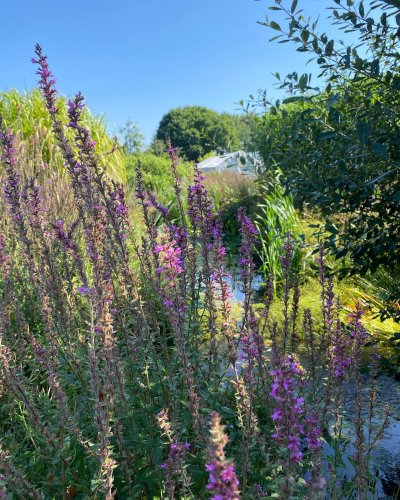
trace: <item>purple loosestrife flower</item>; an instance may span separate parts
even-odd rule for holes
[[[364,346],[366,342],[367,338],[367,334],[365,329],[361,321],[364,311],[362,308],[361,304],[357,301],[355,309],[349,316],[349,324],[351,328],[350,336],[352,343],[352,359],[355,359],[360,356],[361,350]]]
[[[330,362],[330,371],[333,375],[335,377],[342,380],[348,372],[348,370],[352,363],[351,350],[351,339],[342,328],[341,323],[339,318],[337,318],[336,325],[332,332],[328,350]]]
[[[54,85],[55,81],[49,69],[47,60],[47,56],[43,55],[42,49],[39,44],[36,44],[35,49],[36,58],[32,59],[33,63],[38,65],[38,69],[36,73],[40,76],[39,86],[45,99],[45,102],[53,123],[53,129],[68,172],[71,177],[73,189],[77,199],[80,216],[84,221],[87,215],[83,209],[83,207],[89,208],[91,199],[93,198],[92,185],[93,172],[89,172],[88,167],[85,162],[85,157],[82,153],[81,141],[76,138],[76,145],[78,145],[80,162],[77,161],[76,154],[65,135],[64,130],[64,126],[59,117],[59,112],[57,108],[56,90]],[[71,103],[68,107],[68,111],[74,115],[72,120],[70,116],[70,122],[78,121],[83,103],[71,101]]]
[[[33,227],[33,226],[37,226],[39,229],[43,224],[43,216],[44,212],[43,199],[40,194],[40,189],[35,183],[35,178],[29,178],[22,192],[21,196],[26,206],[29,224]]]
[[[251,299],[253,291],[254,270],[253,253],[253,249],[258,232],[250,218],[246,214],[245,208],[241,207],[238,212],[238,219],[240,226],[241,237],[242,241],[239,253],[240,278],[242,282],[242,290],[244,294],[244,307],[243,318],[240,336],[247,362],[247,366],[246,377],[249,388],[249,407],[247,413],[247,432],[250,431],[249,425],[253,414],[253,377],[254,359],[259,353],[259,346],[255,337],[258,333],[258,327],[251,306]],[[244,487],[247,472],[245,469],[244,478]],[[247,446],[248,440],[245,441]]]
[[[90,132],[84,127],[80,123],[82,112],[85,106],[84,102],[85,98],[79,91],[75,96],[73,100],[68,100],[68,106],[67,110],[69,118],[68,128],[69,127],[76,130],[77,134],[76,139],[76,143],[81,152],[85,155],[91,155],[97,142],[93,141],[90,136]]]
[[[210,336],[209,363],[209,371],[210,375],[214,371],[217,355],[217,345],[216,338],[218,329],[217,326],[217,309],[215,293],[215,285],[213,281],[213,267],[212,265],[215,234],[216,228],[213,202],[202,182],[204,178],[200,173],[196,165],[194,184],[188,188],[188,214],[192,225],[193,247],[199,237],[202,269],[201,275],[205,285],[205,301],[207,313],[207,325]]]
[[[162,409],[157,415],[157,422],[164,436],[168,437],[169,445],[169,451],[167,460],[159,466],[165,471],[166,478],[165,483],[167,493],[169,498],[175,498],[174,494],[177,486],[181,484],[185,494],[190,493],[190,481],[186,471],[185,464],[186,454],[189,449],[190,451],[190,445],[188,442],[182,443],[175,439],[167,409]],[[193,495],[187,495],[191,497]]]
[[[187,211],[194,229],[200,229],[203,238],[211,239],[214,227],[214,222],[213,203],[202,181],[204,180],[204,176],[200,174],[200,173],[196,165],[195,170],[194,184],[188,187],[188,207]]]
[[[239,253],[239,261],[238,263],[241,268],[241,272],[240,277],[243,284],[243,290],[245,294],[251,294],[251,288],[254,276],[254,271],[253,252],[254,246],[258,232],[255,226],[251,220],[246,214],[245,208],[241,207],[238,212],[238,220],[240,224],[240,230],[242,241]]]
[[[283,252],[280,258],[281,265],[283,270],[284,276],[289,276],[290,272],[291,264],[292,264],[294,248],[293,243],[293,239],[290,232],[286,233],[286,238],[282,248]]]
[[[174,494],[178,484],[182,482],[186,475],[185,466],[186,453],[190,448],[190,444],[186,442],[184,443],[180,443],[175,441],[170,444],[168,456],[166,462],[162,463],[160,467],[164,470],[166,478],[165,485],[169,499],[175,498]],[[184,487],[186,482],[189,487],[188,481],[184,481]]]
[[[177,242],[170,233],[170,231],[166,231],[161,237],[161,241],[155,245],[154,250],[159,267],[155,269],[161,279],[163,303],[171,311],[171,318],[174,323],[178,322],[178,317],[185,309],[185,305],[184,298],[181,292],[180,282],[180,278],[184,271],[184,263],[182,255],[182,249],[178,246]]]
[[[288,451],[289,461],[295,464],[300,463],[302,457],[300,437],[304,432],[303,426],[301,420],[304,413],[304,399],[298,396],[299,389],[303,384],[304,370],[294,355],[289,355],[281,362],[276,363],[276,369],[271,371],[273,381],[271,395],[276,401],[275,409],[272,416],[275,426],[275,432],[272,437],[284,446]]]
[[[36,72],[40,77],[38,84],[45,98],[46,102],[46,106],[48,110],[51,115],[55,115],[57,112],[57,106],[56,93],[55,85],[56,81],[51,72],[47,60],[47,56],[43,55],[42,49],[40,45],[36,43],[35,50],[36,58],[31,59],[33,63],[38,65],[38,69]]]
[[[306,439],[307,447],[315,453],[319,454],[322,446],[321,431],[319,424],[319,419],[316,410],[307,415],[305,422],[306,426]]]
[[[17,164],[15,154],[14,138],[12,133],[4,128],[1,118],[0,119],[0,142],[2,149],[1,160],[4,164],[6,168],[6,177],[4,183],[4,197],[8,205],[10,214],[14,221],[22,225],[21,198],[20,177],[17,168]]]
[[[143,182],[143,175],[140,161],[138,161],[135,169],[136,181],[136,185],[135,192],[136,198],[142,202],[142,203],[145,201],[146,197],[146,193],[144,189]]]
[[[206,467],[207,472],[209,472],[209,481],[206,487],[212,494],[211,500],[238,500],[240,496],[238,488],[239,482],[232,463],[228,462],[225,456],[224,448],[228,442],[228,438],[224,431],[224,427],[221,423],[219,414],[214,411],[211,415],[211,421],[209,449],[210,460]]]
[[[167,237],[162,239],[162,243],[156,245],[155,252],[159,255],[161,267],[156,270],[158,274],[162,275],[163,279],[169,289],[175,286],[179,274],[183,272],[181,252],[181,248],[178,247],[175,240],[171,240]]]
[[[113,191],[109,194],[114,203],[115,212],[120,216],[122,220],[127,221],[129,213],[125,197],[125,192],[123,187],[121,184],[113,182]]]
[[[169,212],[169,209],[161,204],[162,203],[159,203],[154,194],[149,194],[148,196],[148,200],[151,206],[157,210],[163,217],[167,217]]]
[[[177,246],[182,249],[181,255],[182,261],[182,267],[184,267],[184,258],[187,251],[186,244],[187,246],[187,238],[188,234],[187,229],[181,226],[174,225],[170,225],[169,227],[169,231],[173,240],[175,241]]]
[[[72,236],[75,228],[76,228],[76,224],[72,226],[69,231],[65,231],[64,222],[60,219],[56,221],[53,227],[56,238],[60,241],[65,249],[71,251],[77,251],[77,244],[72,240]]]
[[[257,335],[258,331],[258,323],[253,311],[251,309],[250,313],[249,324],[249,330],[245,329],[240,339],[239,343],[242,349],[241,358],[246,361],[248,365],[254,365],[254,358],[258,358],[262,352],[262,347],[260,344],[260,340]]]

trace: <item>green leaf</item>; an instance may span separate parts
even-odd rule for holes
[[[291,13],[293,14],[295,12],[298,2],[298,0],[293,0],[291,7]]]
[[[306,29],[301,32],[301,38],[304,43],[307,43],[310,34],[308,30],[307,31]]]
[[[269,25],[270,27],[271,28],[278,31],[282,31],[280,25],[277,23],[273,21],[271,21]]]
[[[302,74],[299,80],[299,87],[301,91],[305,91],[308,83],[308,75],[306,74]]]
[[[287,104],[297,102],[302,102],[308,100],[308,99],[302,96],[294,96],[283,100],[282,102],[283,104]]]
[[[329,222],[325,225],[325,229],[329,232],[334,234],[338,234],[338,228],[333,223]]]

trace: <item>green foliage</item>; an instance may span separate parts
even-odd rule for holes
[[[0,93],[0,114],[3,118],[7,127],[11,128],[14,132],[18,131],[19,138],[28,145],[35,157],[39,154],[43,162],[53,169],[58,172],[64,171],[62,156],[56,146],[54,137],[51,131],[51,119],[47,112],[42,96],[37,89],[27,93],[21,93],[15,90]],[[96,149],[100,159],[104,161],[108,174],[115,180],[125,183],[126,179],[124,156],[107,134],[105,120],[93,115],[85,108],[83,112],[82,124],[90,130],[91,135],[96,142]],[[61,98],[59,102],[60,116],[63,122],[67,122],[66,99]],[[71,131],[66,130],[66,135],[71,138]]]
[[[299,235],[299,220],[298,215],[293,205],[292,196],[285,193],[285,190],[280,182],[281,172],[278,170],[273,178],[262,186],[263,191],[262,200],[258,205],[257,215],[255,220],[259,235],[260,247],[258,252],[262,264],[261,267],[263,274],[267,276],[272,273],[278,281],[282,275],[280,259],[285,238],[289,232],[296,240]],[[300,251],[297,247],[294,262],[296,265],[300,258]]]
[[[252,177],[227,169],[222,172],[211,172],[206,174],[205,183],[210,195],[213,200],[215,208],[219,213],[223,224],[224,240],[229,252],[229,256],[232,258],[237,254],[240,243],[240,233],[237,215],[238,210],[241,206],[246,208],[246,213],[253,218],[257,211],[258,203],[260,199],[259,189]]]
[[[279,166],[285,177],[285,182],[298,202],[318,206],[329,219],[326,228],[330,234],[330,248],[337,258],[348,256],[353,264],[345,271],[351,274],[373,272],[380,266],[391,266],[399,254],[400,248],[399,216],[400,184],[398,173],[400,165],[400,126],[398,118],[398,107],[400,103],[399,34],[397,10],[387,1],[376,1],[369,3],[335,0],[332,4],[332,23],[344,32],[351,32],[359,41],[353,45],[347,45],[318,32],[317,24],[307,20],[295,1],[290,7],[278,0],[271,8],[287,15],[287,26],[283,27],[267,19],[263,24],[280,33],[273,38],[282,42],[293,41],[298,51],[308,53],[319,66],[327,85],[323,92],[311,86],[311,75],[292,73],[281,81],[281,87],[291,94],[283,103],[272,106],[263,99],[269,111],[263,118],[256,140],[268,171]],[[337,212],[344,214],[339,225],[333,224],[331,218]],[[390,305],[393,312],[396,308]]]
[[[254,136],[256,133],[257,128],[260,119],[256,115],[252,113],[248,113],[239,115],[235,114],[225,114],[224,112],[223,116],[227,116],[234,124],[234,125],[237,130],[239,139],[241,144],[241,148],[245,151],[254,151]]]
[[[176,198],[173,187],[173,179],[170,166],[170,161],[167,156],[157,156],[150,152],[145,152],[128,155],[126,159],[128,180],[128,186],[132,192],[135,187],[135,169],[139,161],[140,162],[143,179],[143,187],[150,193],[155,193],[159,201],[170,209],[172,216],[176,215]],[[192,179],[193,175],[193,167],[191,163],[181,161],[178,165],[178,173],[184,182]]]
[[[173,109],[163,116],[156,133],[156,139],[165,141],[166,137],[169,136],[173,145],[180,148],[181,154],[189,160],[196,161],[201,157],[211,151],[219,153],[226,151],[233,151],[241,147],[238,131],[233,122],[227,114],[220,114],[208,108],[197,106],[185,106],[187,107]]]

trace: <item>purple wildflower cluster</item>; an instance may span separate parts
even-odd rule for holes
[[[348,374],[348,370],[352,363],[351,348],[351,339],[343,329],[340,320],[337,319],[335,328],[333,329],[331,343],[329,347],[329,351],[331,359],[331,370],[335,377],[341,379]]]
[[[280,260],[282,267],[283,273],[285,276],[289,276],[292,262],[293,258],[294,246],[294,242],[292,237],[290,233],[288,233],[282,248],[282,257],[281,255]]]
[[[316,411],[314,410],[307,416],[305,421],[306,425],[306,441],[308,449],[313,450],[317,450],[317,453],[321,448],[322,444],[321,439],[321,433],[319,417]]]
[[[298,396],[298,390],[299,386],[303,385],[304,370],[300,364],[294,356],[289,355],[280,364],[278,361],[276,369],[271,371],[273,379],[271,395],[276,401],[275,409],[272,416],[275,426],[275,433],[271,436],[288,450],[290,461],[296,464],[300,463],[302,457],[300,436],[304,433],[304,428],[302,422],[302,418],[304,414],[304,398]]]
[[[203,183],[204,177],[195,166],[195,176],[193,185],[189,186],[188,191],[188,207],[187,212],[194,228],[199,229],[203,236],[211,237],[213,230],[213,222],[214,220],[213,205],[211,198],[209,197],[208,192]]]
[[[210,441],[209,448],[210,460],[205,469],[209,472],[209,480],[207,488],[212,494],[211,500],[237,500],[240,498],[238,489],[239,482],[235,472],[234,465],[226,460],[224,449],[228,442],[228,438],[224,431],[224,427],[221,423],[219,414],[215,412],[211,415]]]
[[[360,357],[362,347],[364,346],[367,340],[367,334],[364,326],[362,323],[362,318],[364,314],[364,311],[361,304],[357,301],[355,309],[349,316],[349,325],[351,329],[350,333],[350,337],[352,342],[352,358],[354,359]]]
[[[190,444],[186,442],[187,443],[172,442],[169,447],[169,453],[166,462],[162,463],[160,467],[164,470],[166,478],[165,485],[169,498],[174,498],[174,494],[179,483],[184,475],[184,470],[187,451],[190,450]]]
[[[253,256],[254,246],[258,232],[253,222],[246,214],[245,208],[241,207],[238,212],[238,217],[242,239],[240,250],[239,262],[238,263],[241,269],[240,277],[243,284],[244,293],[247,294],[251,293],[251,288],[254,276],[254,265]]]
[[[160,266],[156,270],[158,274],[162,277],[167,289],[170,289],[176,287],[179,276],[184,270],[183,265],[182,252],[175,239],[171,239],[168,233],[162,236],[161,242],[155,246],[154,251],[159,257]]]
[[[151,206],[157,210],[163,217],[167,217],[169,212],[169,209],[163,205],[157,200],[155,195],[153,194],[148,194],[148,200],[149,206]]]
[[[366,332],[361,320],[364,312],[360,304],[356,302],[356,307],[354,312],[350,313],[349,318],[349,322],[350,332],[346,331],[343,327],[339,317],[336,318],[335,326],[331,332],[331,339],[328,351],[329,355],[331,371],[335,377],[342,380],[347,375],[352,365],[357,362],[362,348],[365,344],[367,337]]]
[[[190,444],[186,442],[186,443],[173,442],[170,446],[167,461],[161,464],[161,468],[166,471],[170,474],[176,474],[181,471],[185,458],[187,450],[190,450]]]
[[[52,212],[40,179],[50,173],[45,169],[36,178],[21,160],[19,143],[0,121],[1,160],[5,167],[3,196],[5,221],[0,230],[0,363],[1,395],[17,417],[4,426],[16,425],[16,433],[5,432],[0,447],[0,492],[18,498],[64,497],[71,491],[108,499],[143,496],[140,477],[152,478],[151,490],[163,492],[170,498],[204,498],[204,481],[208,476],[207,492],[215,500],[270,497],[291,498],[299,491],[300,498],[316,498],[325,488],[322,469],[321,429],[328,429],[334,419],[336,435],[340,429],[344,379],[350,373],[355,381],[356,488],[360,499],[365,497],[370,451],[383,432],[365,434],[365,402],[370,404],[370,423],[377,391],[372,386],[368,402],[359,369],[368,338],[362,323],[363,308],[357,304],[346,328],[340,322],[340,304],[335,300],[332,279],[327,275],[322,246],[319,254],[323,329],[308,310],[304,310],[303,339],[298,329],[300,283],[292,268],[294,241],[288,233],[282,250],[283,288],[283,321],[279,322],[271,309],[274,298],[274,276],[269,277],[262,313],[252,304],[255,268],[253,254],[258,231],[243,208],[238,215],[242,240],[239,257],[240,277],[245,297],[240,322],[234,316],[221,217],[216,213],[204,179],[197,167],[187,194],[187,211],[178,174],[177,150],[167,141],[178,208],[177,217],[145,190],[140,165],[136,172],[136,203],[131,210],[140,209],[144,225],[143,238],[133,242],[134,222],[124,187],[110,179],[96,152],[89,130],[84,127],[84,98],[79,92],[68,104],[68,135],[58,109],[54,79],[40,47],[35,48],[39,82],[66,167],[65,184],[72,205]],[[205,431],[205,416],[210,405],[219,405],[236,437],[231,444],[236,465],[224,456],[228,438],[218,413],[211,413],[210,438]],[[297,343],[305,339],[309,368],[306,374],[294,353]],[[266,479],[264,463],[274,469],[271,457],[281,459],[276,483]],[[164,459],[157,459],[155,421],[161,429]],[[36,470],[52,470],[58,481],[39,479]],[[20,436],[33,444],[30,458],[21,447]],[[268,336],[272,342],[272,362],[266,350]],[[272,417],[274,434],[263,423]],[[334,471],[328,481],[336,488]],[[327,382],[321,387],[320,380],[328,373]],[[309,474],[308,485],[299,479]],[[210,457],[203,459],[206,446]]]
[[[21,209],[21,195],[20,178],[17,166],[14,143],[14,138],[12,133],[4,128],[2,121],[0,120],[0,143],[2,147],[2,152],[1,159],[6,167],[6,178],[4,184],[4,196],[9,208],[10,215],[15,222],[21,222],[22,218]]]
[[[41,90],[44,97],[45,97],[47,109],[52,116],[57,113],[57,101],[56,96],[57,92],[55,86],[56,81],[51,72],[47,60],[47,56],[43,54],[41,46],[38,44],[36,44],[35,49],[36,58],[32,58],[32,63],[38,65],[37,74],[40,78],[38,85]]]

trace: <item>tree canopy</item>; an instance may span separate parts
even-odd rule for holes
[[[275,169],[278,164],[284,174],[286,184],[298,201],[318,206],[328,218],[326,228],[331,235],[329,242],[332,250],[337,257],[350,256],[348,272],[374,273],[381,264],[394,270],[400,250],[399,218],[400,214],[400,183],[399,179],[400,157],[400,126],[398,116],[400,100],[399,39],[400,31],[400,18],[392,0],[375,0],[368,3],[349,0],[333,0],[330,18],[333,24],[345,33],[352,33],[357,43],[351,45],[320,32],[316,23],[307,19],[296,1],[288,2],[277,0],[271,9],[287,16],[286,26],[267,19],[263,24],[274,30],[274,41],[294,43],[297,51],[308,54],[320,67],[320,78],[326,82],[322,91],[311,85],[311,75],[293,72],[281,80],[281,87],[289,91],[290,96],[281,103],[268,103],[263,93],[261,101],[267,108],[256,140],[258,149],[262,154],[267,169]],[[391,296],[390,312],[400,320],[398,309],[399,287]],[[330,216],[342,212],[342,224],[338,227]]]
[[[174,109],[163,116],[156,132],[155,139],[164,141],[169,136],[173,145],[179,148],[182,155],[187,159],[191,161],[197,161],[206,154],[214,151],[218,153],[233,151],[241,148],[238,129],[228,114],[220,114],[208,108],[199,106],[187,106]]]

